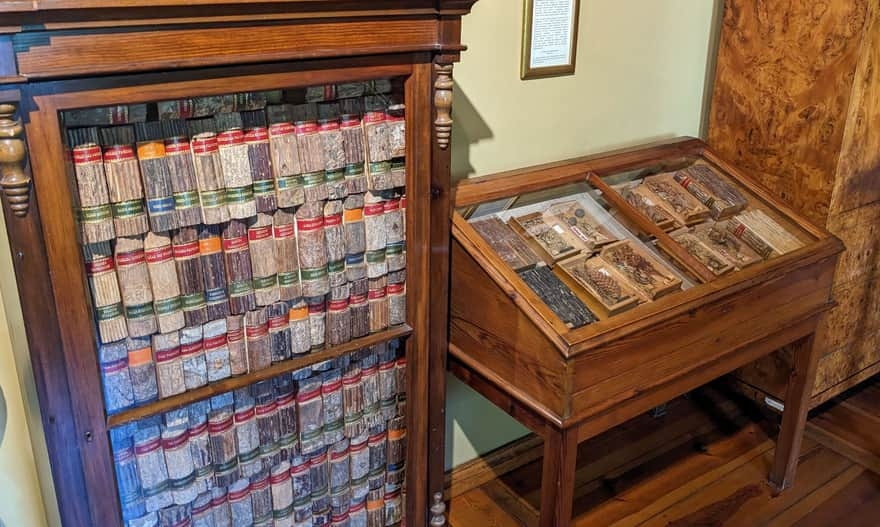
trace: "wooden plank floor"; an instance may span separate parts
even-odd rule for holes
[[[750,403],[711,387],[703,388],[686,399],[672,401],[664,418],[642,416],[579,446],[574,509],[576,526],[804,526],[880,526],[880,378],[866,386],[836,399],[811,416],[794,487],[774,498],[765,482],[773,457],[775,422],[759,412]],[[448,516],[451,527],[531,527],[537,525],[541,463],[540,458],[454,497],[449,504]]]

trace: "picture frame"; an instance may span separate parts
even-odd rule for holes
[[[580,0],[524,0],[523,31],[521,61],[521,80],[568,75],[575,73]],[[569,27],[567,32],[555,30],[561,24]]]

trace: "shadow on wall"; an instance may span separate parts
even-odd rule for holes
[[[2,447],[4,441],[6,428],[7,418],[7,407],[2,387],[0,387],[0,447]],[[0,521],[0,527],[2,527],[2,521]]]
[[[451,147],[453,152],[451,170],[453,187],[460,180],[475,174],[475,170],[470,161],[470,146],[494,137],[492,131],[456,81],[453,90],[453,101],[452,114],[453,120],[452,143]]]
[[[711,102],[714,89],[714,84],[716,72],[716,60],[720,43],[721,30],[723,22],[724,0],[715,0],[713,6],[712,24],[709,45],[707,51],[702,114],[700,130],[700,136],[705,139],[708,135]]]

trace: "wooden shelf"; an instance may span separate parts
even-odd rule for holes
[[[332,359],[353,351],[397,338],[405,337],[411,334],[413,330],[411,326],[404,324],[393,328],[348,342],[348,343],[274,364],[268,368],[239,376],[227,378],[181,394],[156,401],[111,415],[107,417],[107,427],[115,427],[150,416],[163,413],[188,404],[230,391],[289,372],[303,368],[316,363]]]

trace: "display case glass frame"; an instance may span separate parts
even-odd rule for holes
[[[789,344],[797,358],[788,383],[789,396],[770,480],[778,492],[792,483],[807,408],[806,402],[818,359],[811,343],[819,321],[832,306],[831,280],[842,245],[836,237],[806,221],[732,166],[722,161],[700,140],[684,138],[661,144],[591,156],[461,181],[455,190],[453,222],[450,358],[452,372],[545,439],[540,525],[569,525],[577,444],[642,412]],[[466,220],[498,212],[497,204],[519,195],[517,205],[543,202],[549,197],[588,191],[621,215],[629,233],[654,245],[655,255],[694,284],[627,308],[598,313],[598,321],[579,327],[568,326],[494,251]],[[645,214],[638,213],[616,189],[621,184],[653,174],[673,171],[696,161],[710,163],[748,195],[750,204],[770,214],[798,236],[804,246],[737,270],[715,275]]]

